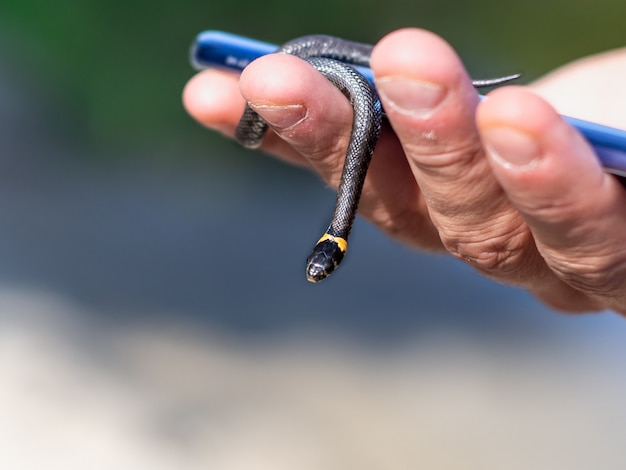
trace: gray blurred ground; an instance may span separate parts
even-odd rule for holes
[[[610,314],[573,318],[553,314],[522,292],[489,282],[451,259],[414,254],[382,237],[366,224],[358,223],[346,264],[326,285],[310,286],[302,279],[303,258],[325,224],[333,197],[314,177],[273,164],[250,164],[250,157],[232,154],[245,163],[223,166],[199,159],[182,166],[158,162],[158,144],[136,151],[144,156],[112,155],[108,164],[96,150],[76,144],[55,122],[56,109],[42,102],[10,73],[0,73],[0,467],[4,469],[292,469],[366,469],[401,468],[458,469],[617,469],[626,466],[623,438],[626,417],[621,401],[626,388],[623,371],[626,331],[625,321]]]
[[[460,469],[621,469],[626,463],[623,435],[626,430],[626,414],[622,402],[626,386],[623,370],[623,346],[615,336],[599,341],[571,339],[548,343],[510,345],[495,339],[480,341],[446,331],[381,352],[333,335],[289,335],[252,341],[215,329],[200,330],[145,324],[131,328],[106,327],[61,298],[31,292],[4,292],[0,296],[0,448],[0,467],[14,470],[51,469],[209,469],[222,470],[257,469],[376,469],[399,468]]]

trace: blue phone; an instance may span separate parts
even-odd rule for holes
[[[191,49],[190,60],[193,67],[198,70],[214,67],[240,72],[252,61],[261,56],[272,53],[277,51],[279,46],[233,34],[219,31],[205,31],[198,35]],[[565,120],[578,130],[593,146],[600,161],[607,172],[626,177],[626,131],[574,118],[564,116]],[[369,81],[373,83],[373,74],[369,68],[356,67]]]

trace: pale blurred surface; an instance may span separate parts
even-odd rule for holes
[[[561,114],[573,117],[583,118],[590,121],[619,128],[626,129],[626,114],[623,110],[623,104],[626,100],[626,92],[622,85],[622,78],[626,72],[626,48],[619,48],[589,57],[582,58],[558,69],[548,76],[533,83],[533,91],[547,99]],[[605,73],[601,74],[595,73],[596,67],[602,67]],[[563,84],[562,77],[567,77],[567,82]]]
[[[422,468],[437,469],[618,469],[626,466],[623,436],[626,431],[626,410],[622,403],[626,385],[623,369],[624,348],[615,336],[608,335],[602,343],[579,339],[513,343],[488,341],[443,331],[424,340],[409,341],[380,351],[341,337],[294,333],[274,338],[249,340],[212,329],[194,330],[175,327],[175,323],[121,328],[104,327],[65,299],[34,292],[0,292],[0,468],[16,470],[48,469],[135,470],[352,469]]]

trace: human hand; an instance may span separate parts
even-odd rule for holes
[[[569,311],[612,309],[626,314],[626,251],[622,240],[626,237],[626,192],[615,178],[604,173],[589,145],[542,99],[524,87],[506,87],[496,90],[481,104],[462,63],[449,45],[433,34],[420,30],[399,30],[382,39],[373,51],[371,65],[389,124],[384,127],[363,190],[359,212],[386,233],[417,248],[445,250],[496,280],[522,286],[553,307]],[[320,174],[331,187],[337,187],[350,134],[352,110],[344,96],[305,62],[292,56],[277,54],[256,59],[240,76],[212,69],[196,75],[185,88],[184,101],[189,113],[205,125],[232,137],[247,100],[270,124],[273,131],[266,136],[262,149],[287,161],[309,167]]]

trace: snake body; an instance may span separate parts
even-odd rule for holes
[[[324,279],[334,271],[343,259],[347,249],[347,242],[356,214],[361,193],[367,172],[381,129],[383,113],[381,103],[374,87],[353,66],[369,67],[369,61],[373,46],[324,35],[310,35],[290,41],[281,46],[277,52],[292,54],[305,60],[321,73],[350,100],[353,110],[353,124],[337,195],[335,207],[331,222],[327,230],[314,247],[306,262],[306,280],[316,283]],[[259,148],[269,126],[249,105],[245,110],[236,130],[235,137],[238,142],[248,148]],[[498,78],[472,81],[474,87],[492,86],[517,78],[517,75]]]

